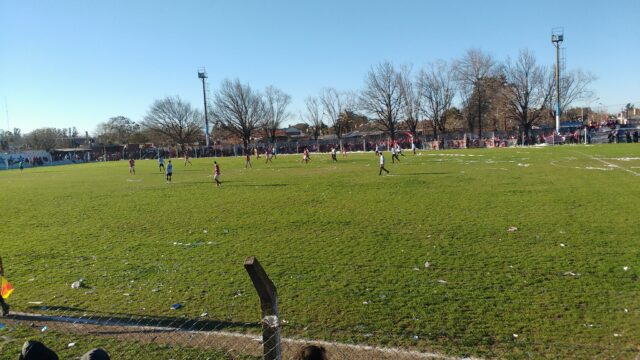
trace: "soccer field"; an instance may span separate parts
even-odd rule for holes
[[[243,158],[217,158],[222,174],[220,191],[213,186],[212,159],[192,159],[193,164],[185,167],[181,159],[174,159],[173,183],[167,185],[154,160],[136,162],[136,175],[129,175],[126,161],[0,171],[0,223],[2,230],[0,253],[15,291],[9,300],[14,312],[117,313],[123,316],[206,317],[237,324],[238,331],[258,331],[241,325],[260,321],[258,298],[242,265],[245,256],[256,255],[278,288],[283,334],[288,336],[494,358],[635,358],[640,342],[640,228],[637,220],[640,196],[640,146],[636,144],[434,151],[405,155],[394,165],[386,152],[388,175],[378,176],[378,158],[373,154],[350,154],[333,164],[329,155],[311,154],[310,164],[303,164],[301,155],[281,155],[270,164],[253,157],[253,168],[245,169]],[[71,289],[71,283],[84,278],[82,289]],[[184,308],[173,311],[169,305],[180,302]]]

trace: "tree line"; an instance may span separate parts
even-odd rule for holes
[[[482,136],[484,131],[517,129],[528,134],[534,127],[553,118],[556,86],[554,67],[540,64],[530,50],[521,50],[516,58],[499,61],[489,54],[479,49],[468,49],[461,58],[449,61],[439,60],[417,70],[408,65],[396,66],[389,61],[372,66],[366,74],[363,87],[357,91],[341,91],[331,87],[321,89],[317,95],[305,98],[300,117],[307,125],[308,131],[315,140],[323,134],[334,133],[341,142],[343,135],[366,123],[372,123],[394,140],[402,127],[417,136],[421,122],[429,124],[435,137],[454,129],[462,129]],[[240,139],[246,149],[259,131],[271,142],[275,142],[276,132],[292,115],[289,109],[292,97],[274,86],[268,86],[262,92],[237,79],[225,79],[213,93],[209,115],[216,135],[224,134]],[[204,140],[204,114],[176,95],[153,101],[142,121],[137,123],[123,116],[113,117],[98,125],[94,135],[94,141],[104,144],[120,144],[148,142],[184,145]],[[578,70],[561,72],[561,115],[576,101],[594,96],[590,87],[595,79],[594,75]],[[60,129],[36,129],[30,134],[33,146],[48,149],[58,144],[51,139],[63,139]]]

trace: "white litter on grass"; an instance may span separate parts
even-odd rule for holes
[[[530,165],[531,164],[523,163],[518,163],[518,166],[523,167],[529,167]]]
[[[127,296],[128,297],[132,295],[129,293],[123,293],[123,296]]]
[[[625,313],[628,313],[628,309],[626,307],[624,310]]]
[[[513,335],[512,333],[513,338],[516,339],[520,336],[519,335],[514,333]]]
[[[200,314],[200,317],[207,317],[208,315],[208,313],[206,312],[204,312]]]
[[[636,160],[640,160],[640,157],[622,157],[620,158],[611,158],[607,160],[611,160],[624,161],[626,162]]]
[[[370,303],[367,301],[363,301],[364,306],[365,305],[368,305]]]
[[[578,273],[569,272],[565,272],[564,275],[567,276],[580,276],[580,274]]]
[[[203,233],[207,234],[209,232],[207,231],[209,230],[205,229],[204,228]]]
[[[508,232],[514,232],[518,230],[518,228],[514,226],[512,226],[508,228],[507,231]]]
[[[71,347],[73,347],[77,344],[74,342],[72,342],[68,344],[69,349]]]
[[[426,154],[429,156],[433,156],[452,157],[461,157],[470,156],[468,157],[475,156],[485,156],[483,155],[464,154],[452,153],[437,153],[435,154]]]
[[[560,247],[565,247],[566,245],[564,243],[560,243]]]
[[[629,267],[628,266],[624,266],[623,269],[624,271],[628,271],[629,269]]]
[[[424,268],[429,268],[431,266],[430,262],[426,261],[428,262],[425,262],[424,266],[426,267]]]
[[[72,283],[71,286],[72,289],[79,289],[83,284],[85,280],[82,278]]]
[[[32,302],[28,302],[28,304],[36,305],[40,305],[44,302],[40,301],[30,301]]]
[[[621,337],[621,334],[617,333],[614,333],[613,336],[616,337]]]
[[[437,282],[443,284],[447,284],[447,281],[440,279],[438,279]]]

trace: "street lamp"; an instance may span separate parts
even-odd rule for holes
[[[601,108],[601,117],[600,122],[602,123],[604,115],[605,111],[606,113],[606,108],[604,104],[602,102],[598,102],[598,104]]]
[[[551,40],[556,48],[556,65],[555,69],[556,81],[556,96],[557,100],[556,115],[556,132],[559,133],[560,131],[560,110],[561,106],[560,103],[560,73],[559,56],[559,52],[560,46],[563,41],[563,28],[556,28],[552,30],[552,35]]]
[[[202,81],[203,92],[204,104],[205,126],[206,145],[207,149],[210,147],[209,124],[208,121],[207,100],[206,95],[205,79],[207,78],[207,74],[205,68],[202,68],[198,70],[198,76]]]

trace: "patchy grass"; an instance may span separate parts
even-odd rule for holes
[[[57,314],[172,319],[205,317],[229,331],[258,332],[259,302],[242,265],[245,256],[256,255],[278,287],[284,335],[498,358],[636,357],[640,332],[639,259],[637,213],[640,190],[640,145],[617,145],[440,151],[406,155],[395,165],[387,153],[389,176],[378,176],[377,159],[373,154],[351,154],[334,165],[328,155],[313,155],[310,164],[301,164],[301,156],[279,156],[271,166],[253,159],[253,168],[244,170],[242,158],[220,158],[222,190],[214,189],[210,159],[193,159],[193,166],[184,167],[179,159],[174,160],[174,181],[166,184],[154,161],[137,161],[137,175],[129,176],[125,161],[0,172],[0,205],[1,251],[8,277],[17,289],[9,301],[15,311]],[[71,289],[70,285],[81,278],[85,279],[81,289]],[[185,306],[179,310],[169,309],[177,301]]]

